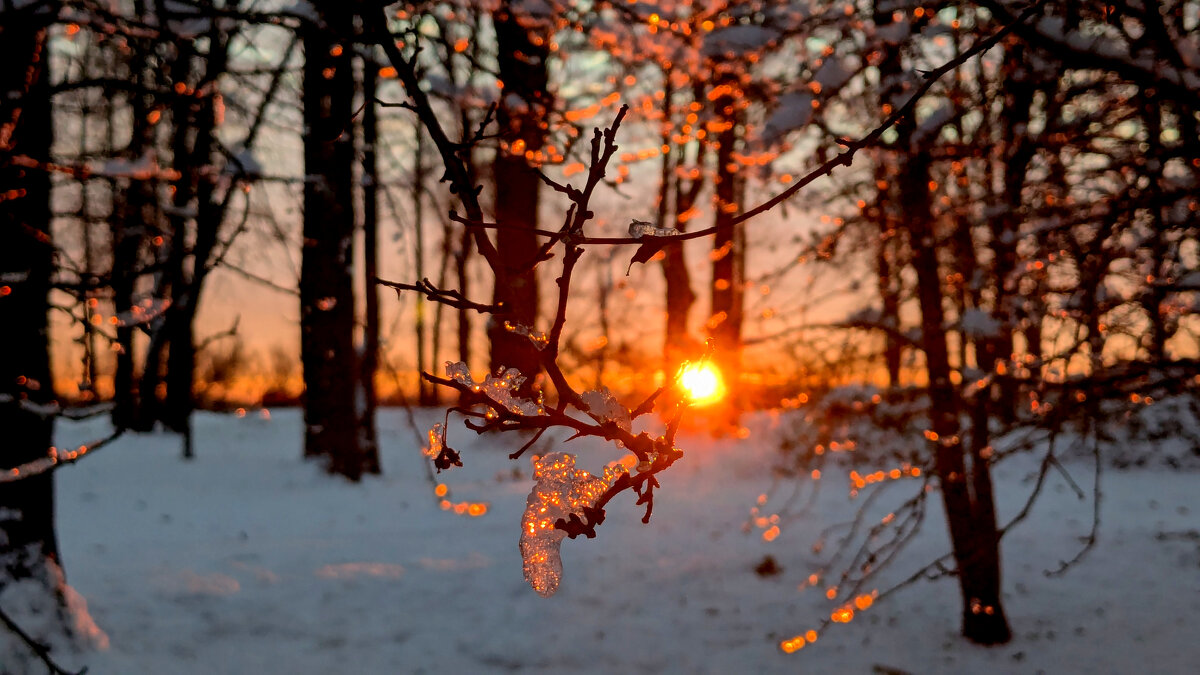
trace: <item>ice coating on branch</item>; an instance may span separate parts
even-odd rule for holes
[[[549,337],[544,331],[533,329],[525,325],[505,320],[504,325],[506,331],[519,335],[525,336],[530,340],[534,347],[540,351],[546,347],[549,341]]]
[[[644,236],[654,236],[663,237],[680,235],[680,231],[676,228],[672,227],[659,228],[648,222],[644,221],[632,220],[629,226],[629,235],[633,238],[640,238]]]
[[[443,423],[437,423],[428,431],[428,445],[424,450],[425,454],[432,458],[438,457],[441,452],[443,447],[444,427]]]
[[[495,375],[488,375],[483,382],[475,382],[466,363],[448,361],[445,365],[446,376],[460,384],[470,387],[472,391],[481,393],[505,407],[508,411],[518,415],[533,416],[545,414],[540,398],[537,402],[514,396],[513,392],[517,390],[526,379],[518,369],[501,367]]]
[[[549,597],[555,593],[562,577],[560,546],[567,532],[554,526],[558,519],[568,520],[572,513],[583,516],[585,507],[592,508],[598,499],[625,470],[618,463],[611,464],[605,469],[603,477],[598,477],[585,470],[575,468],[575,456],[560,451],[533,458],[535,484],[527,499],[519,545],[523,560],[523,572],[528,583],[541,597]]]
[[[631,431],[631,412],[621,404],[607,387],[602,387],[597,390],[589,390],[581,395],[582,400],[588,407],[588,413],[598,422],[612,422],[625,431]]]

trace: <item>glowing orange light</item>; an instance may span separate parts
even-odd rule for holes
[[[711,404],[720,400],[725,395],[725,388],[719,370],[711,363],[685,365],[679,379],[681,385],[693,405],[701,406]]]

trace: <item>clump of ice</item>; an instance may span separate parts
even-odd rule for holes
[[[625,470],[618,464],[611,464],[605,469],[603,477],[598,477],[585,470],[575,468],[575,456],[560,451],[533,459],[535,484],[527,499],[519,545],[523,560],[523,572],[528,583],[541,597],[549,597],[557,591],[563,573],[559,547],[567,532],[554,526],[559,519],[568,520],[572,513],[582,516],[585,507],[592,508],[598,499]]]
[[[504,325],[505,329],[509,332],[527,337],[536,349],[540,351],[548,345],[549,341],[549,336],[543,331],[534,329],[522,324],[505,320]]]
[[[626,431],[631,431],[631,412],[621,404],[607,387],[602,387],[597,390],[588,390],[580,396],[588,407],[588,414],[600,423],[611,422]]]
[[[680,231],[676,228],[672,227],[655,227],[654,224],[644,221],[632,220],[628,229],[630,237],[635,238],[640,238],[644,236],[654,236],[663,237],[680,235]]]
[[[444,436],[444,423],[435,423],[428,432],[428,444],[424,451],[427,456],[434,458],[439,456],[444,446],[443,440]]]
[[[461,362],[447,362],[445,366],[446,376],[458,383],[470,387],[472,391],[483,394],[506,408],[509,412],[526,416],[535,416],[544,414],[544,408],[540,400],[536,402],[512,395],[526,380],[519,369],[501,367],[495,375],[489,375],[481,382],[475,381],[467,365]]]

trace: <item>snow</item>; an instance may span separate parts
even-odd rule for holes
[[[240,148],[234,153],[233,160],[225,165],[224,170],[227,174],[252,178],[264,175],[264,170],[262,165],[255,156],[253,148]]]
[[[789,133],[808,124],[812,117],[814,96],[806,91],[787,93],[780,97],[777,108],[771,113],[764,126],[763,137],[767,142],[776,142]]]
[[[964,311],[959,324],[964,334],[975,338],[992,337],[1000,335],[1001,323],[986,312],[977,308],[969,308]]]
[[[875,33],[885,44],[895,45],[901,43],[906,39],[911,36],[912,31],[907,19],[904,19],[882,26],[877,27]]]
[[[116,158],[107,160],[97,165],[89,165],[89,172],[94,175],[115,178],[130,178],[138,180],[149,180],[155,178],[172,178],[170,172],[160,167],[154,150],[147,150],[142,156],[135,160],[124,158]]]
[[[779,38],[780,34],[776,31],[765,27],[748,24],[744,25],[736,25],[716,30],[707,35],[702,48],[703,53],[710,56],[732,54],[736,55],[746,51],[758,50],[766,47]]]
[[[813,76],[813,80],[821,85],[822,89],[827,95],[839,89],[849,81],[855,72],[852,59],[834,57],[826,59]]]
[[[67,652],[77,657],[80,650],[91,649],[106,650],[109,645],[107,636],[94,622],[88,611],[87,603],[77,591],[64,583],[61,569],[53,561],[45,565],[43,578],[24,578],[0,587],[0,605],[9,617],[29,635],[57,653]],[[0,672],[13,673],[18,669],[36,672],[42,668],[41,663],[20,640],[0,626]],[[76,637],[73,643],[58,631],[59,622],[58,611],[52,588],[61,592],[66,624]]]
[[[652,521],[645,526],[629,492],[614,498],[595,539],[576,538],[561,550],[568,573],[553,599],[540,598],[524,581],[517,533],[533,482],[526,462],[506,458],[524,439],[503,435],[477,436],[452,419],[450,434],[466,465],[438,475],[461,497],[490,503],[485,517],[467,518],[442,509],[433,495],[417,440],[400,410],[382,410],[379,423],[384,476],[352,485],[300,460],[303,425],[299,411],[280,409],[267,418],[197,415],[195,461],[182,462],[175,436],[132,435],[57,473],[59,540],[68,575],[110,647],[67,661],[97,675],[149,672],[190,673],[649,672],[718,673],[872,672],[876,665],[916,673],[1109,672],[1190,673],[1200,653],[1194,630],[1200,619],[1200,536],[1197,532],[1196,475],[1156,466],[1104,473],[1101,534],[1097,548],[1063,578],[1043,574],[1074,554],[1090,523],[1091,509],[1052,471],[1033,517],[1003,540],[1005,603],[1016,637],[996,649],[971,646],[958,636],[959,603],[955,581],[921,582],[879,602],[790,656],[779,650],[779,642],[818,626],[833,608],[819,590],[797,591],[819,560],[810,547],[822,529],[845,520],[862,501],[846,498],[846,471],[827,465],[811,510],[779,521],[781,532],[771,543],[741,529],[760,494],[770,491],[778,430],[768,414],[749,420],[749,441],[718,440],[697,432],[680,433],[685,456],[661,477]],[[996,472],[1001,520],[1012,517],[1032,486],[1033,457],[1015,457]],[[888,579],[895,581],[947,550],[947,539],[935,507],[923,532],[896,562]],[[543,446],[578,454],[580,468],[597,473],[620,451],[590,438],[564,445],[561,431]],[[104,422],[60,422],[56,443],[67,446],[105,435]],[[880,508],[909,494],[918,481],[885,482]],[[1087,458],[1065,458],[1063,463],[1079,485],[1091,485]],[[762,578],[753,571],[769,553],[783,573]],[[418,412],[421,429],[442,419],[442,411]],[[762,513],[779,508],[774,491]]]

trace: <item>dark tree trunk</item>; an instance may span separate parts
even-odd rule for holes
[[[380,474],[376,419],[378,398],[375,380],[380,346],[379,305],[378,290],[374,280],[377,276],[378,258],[377,246],[378,236],[378,169],[376,148],[378,133],[375,101],[376,97],[377,65],[371,58],[362,61],[362,87],[364,107],[361,119],[362,142],[364,271],[365,282],[363,352],[361,367],[361,386],[365,400],[360,421],[360,440],[365,457],[364,472]]]
[[[907,160],[904,174],[899,177],[901,205],[910,228],[922,325],[922,346],[926,359],[933,451],[958,574],[963,604],[963,636],[979,644],[997,644],[1007,642],[1011,635],[1000,598],[999,534],[996,527],[990,472],[982,447],[977,449],[971,472],[967,470],[959,426],[959,409],[956,391],[950,378],[951,370],[944,321],[942,279],[939,266],[937,237],[931,218],[930,194],[927,185],[930,175],[930,160],[927,154],[915,152]]]
[[[1003,184],[1004,211],[1001,217],[993,219],[991,243],[993,258],[993,285],[995,294],[992,315],[1001,327],[998,334],[981,341],[982,352],[977,358],[979,367],[985,372],[996,372],[999,363],[1005,363],[1009,376],[1003,376],[998,380],[996,409],[1003,419],[1011,421],[1016,414],[1017,396],[1016,382],[1011,376],[1014,347],[1014,331],[1018,282],[1014,274],[1017,262],[1017,245],[1022,214],[1022,195],[1030,162],[1036,151],[1036,143],[1026,131],[1033,109],[1036,86],[1035,75],[1026,63],[1023,46],[1015,45],[1006,54],[1005,110],[1002,131],[1005,150]]]
[[[359,441],[356,392],[359,378],[353,336],[355,315],[352,278],[354,219],[353,167],[354,153],[352,128],[354,80],[349,39],[353,34],[352,9],[331,4],[321,10],[322,26],[305,25],[303,39],[305,55],[302,100],[305,125],[304,148],[305,168],[302,265],[300,282],[301,354],[305,384],[305,457],[322,457],[328,470],[358,481],[367,465],[367,457]]]
[[[463,295],[469,297],[469,266],[473,241],[473,236],[469,228],[463,227],[455,257],[457,287]],[[459,361],[470,365],[471,309],[460,308],[457,312],[456,332]]]
[[[895,203],[889,198],[889,191],[886,184],[897,176],[895,164],[899,161],[894,147],[883,147],[874,173],[878,185],[881,180],[885,186],[880,190],[868,216],[876,220],[879,237],[876,265],[877,285],[882,307],[881,323],[885,326],[884,337],[884,364],[890,386],[895,387],[901,384],[902,344],[899,338],[900,323],[901,273],[904,263],[900,260],[902,228]],[[883,54],[878,66],[880,87],[879,105],[886,112],[890,112],[904,95],[903,62],[898,44],[888,43],[883,46]],[[892,5],[876,0],[873,18],[876,26],[885,27],[895,23]]]
[[[664,340],[664,371],[668,377],[673,375],[683,360],[694,357],[695,346],[688,329],[689,313],[697,298],[692,288],[682,242],[664,246],[662,265],[665,284],[666,318]],[[675,174],[675,168],[686,159],[686,147],[680,147],[677,152],[677,158],[674,162],[670,153],[664,153],[660,182],[660,194],[656,220],[656,227],[673,226],[681,232],[686,231],[693,207],[704,182],[702,178],[692,179],[685,184],[683,178]],[[664,101],[664,128],[661,144],[670,146],[671,140],[668,124],[671,120],[670,75],[668,71],[664,87],[668,93]],[[696,164],[702,166],[704,158],[704,141],[697,141]],[[674,213],[671,219],[670,197],[674,194]]]
[[[0,469],[4,472],[47,455],[52,445],[53,417],[47,412],[55,397],[49,354],[48,319],[50,286],[56,259],[50,236],[50,178],[45,166],[50,160],[52,130],[48,65],[48,23],[54,18],[32,10],[16,17],[0,10],[0,96],[0,184],[9,197],[0,199],[0,310],[5,327],[0,332],[0,427],[6,436],[0,447]],[[30,579],[45,585],[48,607],[60,603],[62,578],[54,566],[59,563],[54,518],[54,474],[47,472],[0,486],[0,580],[0,589],[17,580]],[[61,632],[70,632],[59,605],[58,616]]]
[[[711,310],[708,325],[709,335],[715,340],[714,359],[720,368],[728,386],[736,387],[739,380],[741,365],[741,332],[744,286],[744,230],[742,226],[733,226],[732,222],[740,210],[738,165],[735,158],[739,129],[738,101],[732,94],[716,98],[717,117],[722,127],[717,138],[714,211],[717,230],[713,240],[712,267]],[[729,397],[726,407],[735,413],[737,397]]]
[[[423,279],[425,275],[424,268],[424,192],[425,188],[424,139],[424,128],[414,116],[414,132],[416,139],[412,192],[415,253],[414,258],[416,279]],[[417,383],[418,405],[431,406],[435,401],[434,389],[431,383],[427,383],[419,374],[428,367],[427,363],[425,322],[427,309],[424,296],[418,293],[415,297],[415,314],[414,329],[416,342]]]
[[[216,125],[216,81],[226,70],[228,56],[226,35],[215,28],[209,34],[209,50],[205,74],[198,89],[210,92],[196,103],[194,126],[195,139],[187,169],[193,173],[189,180],[195,187],[197,207],[195,242],[191,251],[192,267],[190,276],[183,276],[183,282],[172,288],[172,301],[167,322],[169,350],[166,380],[167,390],[163,419],[166,427],[184,436],[184,457],[192,457],[191,418],[194,409],[195,345],[195,319],[201,293],[225,214],[225,204],[217,199],[215,182],[218,178],[204,169],[213,164]]]
[[[134,175],[117,179],[118,185],[114,190],[112,219],[110,223],[113,245],[113,255],[111,279],[115,315],[130,320],[134,308],[139,264],[143,242],[147,239],[149,226],[157,222],[157,200],[152,177]],[[115,328],[117,353],[114,380],[114,408],[111,416],[116,428],[148,428],[139,413],[138,396],[157,396],[157,391],[139,391],[135,384],[134,339],[136,327],[131,320],[118,322]],[[149,106],[144,95],[133,95],[131,99],[132,130],[130,143],[124,154],[129,163],[135,163],[153,149],[153,127],[148,121]],[[144,81],[148,76],[137,58],[130,60],[130,75],[137,81]]]
[[[194,97],[180,95],[173,98],[170,106],[172,127],[171,148],[172,167],[178,172],[178,178],[172,182],[172,211],[164,217],[162,234],[168,245],[167,253],[157,280],[156,298],[172,298],[186,283],[185,263],[188,255],[188,223],[187,210],[193,206],[199,173],[193,148],[197,131]],[[166,369],[168,365],[164,362],[180,308],[173,305],[164,314],[161,321],[153,323],[138,389],[142,394],[138,401],[137,428],[149,431],[158,422],[165,421]],[[168,86],[180,83],[189,86],[192,73],[193,43],[180,40],[168,71]],[[156,246],[152,251],[155,258],[160,257]],[[157,5],[161,17],[163,7],[160,1]]]
[[[490,367],[494,371],[502,366],[519,369],[527,378],[524,389],[529,390],[540,369],[540,355],[528,338],[506,330],[505,321],[535,327],[539,298],[537,275],[532,265],[538,249],[538,240],[533,231],[538,222],[540,182],[528,158],[540,156],[547,132],[544,126],[545,112],[550,109],[547,64],[550,40],[548,35],[539,35],[540,29],[530,25],[529,18],[515,15],[511,1],[502,0],[494,18],[498,49],[499,76],[503,83],[497,115],[501,144],[493,164],[495,192],[495,217],[504,227],[496,232],[497,251],[506,268],[494,293],[495,301],[504,303],[510,311],[492,319],[488,326],[491,349]]]

